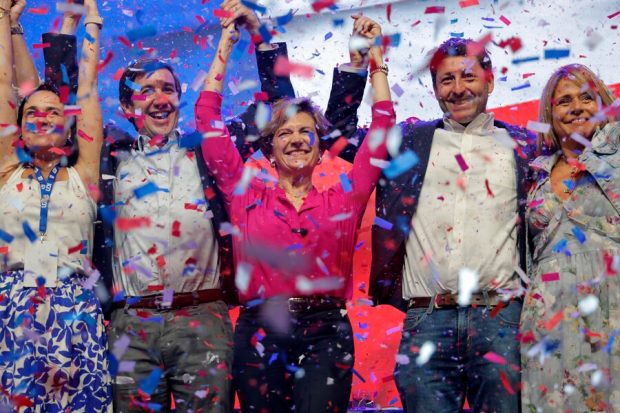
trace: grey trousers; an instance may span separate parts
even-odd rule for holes
[[[119,365],[113,381],[114,412],[122,413],[155,410],[168,413],[171,409],[171,394],[174,398],[177,412],[198,411],[205,413],[227,413],[232,411],[233,406],[231,378],[233,331],[226,304],[220,301],[174,310],[134,309],[118,309],[113,312],[108,330],[110,352]]]

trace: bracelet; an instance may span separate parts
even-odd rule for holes
[[[370,76],[372,77],[375,73],[380,72],[384,73],[387,76],[389,72],[388,66],[386,64],[382,64],[378,66],[370,72]]]
[[[84,26],[88,25],[89,24],[94,24],[98,25],[100,30],[103,28],[103,18],[99,16],[87,16],[84,22]]]
[[[23,35],[24,33],[24,29],[21,23],[19,23],[16,25],[11,27],[11,35]]]

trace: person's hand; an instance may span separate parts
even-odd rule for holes
[[[221,23],[223,27],[229,26],[233,21],[247,30],[250,35],[257,34],[260,27],[260,23],[257,16],[253,11],[242,4],[240,0],[224,0],[221,6],[222,9],[231,13],[231,16],[224,19]]]
[[[17,25],[22,14],[26,6],[26,0],[13,0],[12,3],[10,10],[10,18],[11,26],[13,26]]]
[[[365,68],[368,64],[368,51],[375,43],[377,36],[381,36],[381,28],[379,24],[373,20],[365,16],[359,15],[353,15],[354,23],[352,34],[349,44],[350,60],[350,66],[357,68]]]
[[[228,24],[229,25],[224,25],[224,19],[220,22],[222,29],[221,37],[220,39],[220,43],[229,46],[236,44],[240,38],[240,33],[234,21]]]

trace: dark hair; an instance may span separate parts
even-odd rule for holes
[[[492,73],[492,63],[489,55],[487,51],[484,47],[478,45],[474,40],[470,39],[458,38],[452,37],[441,44],[433,54],[429,65],[433,84],[435,86],[437,71],[439,66],[443,60],[449,57],[464,56],[475,56],[483,69],[488,73]]]
[[[122,105],[133,106],[132,98],[134,91],[127,83],[127,81],[134,82],[138,78],[161,69],[166,69],[171,73],[175,81],[175,89],[180,100],[182,93],[181,84],[179,79],[174,71],[172,66],[160,59],[154,58],[138,59],[131,62],[124,71],[119,81],[119,100]],[[132,118],[127,119],[136,127],[135,120]]]
[[[272,155],[273,145],[273,138],[275,134],[289,119],[291,107],[295,107],[295,113],[307,113],[315,120],[315,127],[319,136],[315,137],[319,142],[319,150],[322,152],[329,148],[329,140],[320,139],[329,134],[332,127],[331,123],[327,120],[318,106],[314,105],[310,98],[284,98],[279,100],[273,104],[271,120],[261,129],[259,144],[262,153],[268,159]]]
[[[28,101],[35,93],[45,91],[50,92],[56,95],[60,98],[61,97],[61,93],[56,85],[50,82],[44,82],[23,98],[19,106],[17,113],[17,124],[21,129],[25,106]],[[71,124],[69,135],[65,147],[71,147],[70,155],[67,156],[67,166],[73,166],[77,162],[79,151],[77,143],[77,126],[75,120]],[[23,150],[29,155],[32,155],[28,148],[24,146]],[[22,138],[20,134],[20,141]]]

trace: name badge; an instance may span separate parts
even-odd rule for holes
[[[44,287],[53,288],[57,286],[58,278],[58,247],[53,241],[37,239],[38,240],[28,246],[26,250],[24,268],[24,287],[38,287],[37,279],[43,278],[44,283]]]

